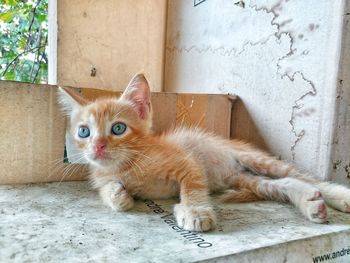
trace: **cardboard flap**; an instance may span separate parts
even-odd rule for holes
[[[86,165],[64,164],[66,121],[57,104],[57,86],[39,85],[5,81],[0,81],[0,95],[1,99],[0,110],[1,119],[0,126],[0,133],[2,140],[0,147],[0,184],[5,184],[76,180],[82,180],[88,171]],[[230,123],[232,102],[227,95],[188,94],[164,93],[152,93],[152,101],[154,114],[153,129],[155,133],[163,132],[179,125],[193,127],[200,127],[226,138],[230,137]],[[76,90],[90,100],[100,96],[119,96],[121,92],[115,92],[85,88]]]

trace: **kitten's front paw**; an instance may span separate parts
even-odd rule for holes
[[[124,211],[128,210],[132,208],[134,204],[134,200],[133,199],[127,192],[122,184],[118,182],[112,182],[101,188],[101,191],[100,191],[103,201],[114,210],[117,211]]]
[[[206,207],[200,206],[186,206],[181,204],[177,204],[174,208],[175,217],[177,221],[178,226],[186,230],[195,231],[208,231],[215,228],[216,221],[216,217],[214,211],[210,206]]]

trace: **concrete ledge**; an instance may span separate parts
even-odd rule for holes
[[[331,262],[350,262],[350,216],[329,209],[330,215],[329,224],[319,225],[308,222],[291,205],[266,202],[243,204],[216,204],[219,221],[217,230],[209,233],[196,233],[182,230],[177,227],[171,214],[172,206],[176,200],[138,202],[132,211],[124,213],[116,213],[103,206],[96,192],[92,191],[86,182],[55,183],[15,186],[0,186],[0,262],[165,262],[191,262],[196,261],[219,262],[323,262],[318,257],[330,254]]]

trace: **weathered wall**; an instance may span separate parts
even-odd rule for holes
[[[58,84],[82,87],[95,87],[114,90],[123,90],[132,76],[139,71],[145,71],[154,91],[159,91],[163,85],[164,51],[167,1],[161,0],[139,0],[135,1],[113,0],[106,0],[102,3],[91,0],[59,0],[57,8],[58,18],[58,43],[57,80]],[[97,74],[91,74],[94,67]]]
[[[274,153],[295,162],[300,169],[311,172],[323,179],[329,177],[330,158],[336,93],[336,84],[340,47],[343,5],[344,1],[294,0],[237,1],[217,0],[178,0],[169,2],[168,10],[165,76],[166,91],[215,93],[230,93],[239,95],[263,142]]]
[[[350,1],[346,1],[346,6],[343,13],[343,30],[342,51],[339,66],[340,64],[337,87],[335,118],[334,128],[335,130],[332,144],[333,148],[332,155],[332,166],[330,167],[335,180],[340,182],[349,184],[350,180]]]

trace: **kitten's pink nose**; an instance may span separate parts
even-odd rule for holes
[[[95,145],[95,152],[97,157],[103,157],[105,153],[105,151],[107,144],[106,140],[103,140],[101,139],[97,141]]]
[[[95,146],[96,153],[97,152],[105,151],[103,150],[106,148],[106,144],[102,142],[98,142]]]
[[[96,140],[94,149],[95,151],[95,158],[98,159],[104,159],[106,157],[107,139],[105,138],[98,138],[100,139]]]

